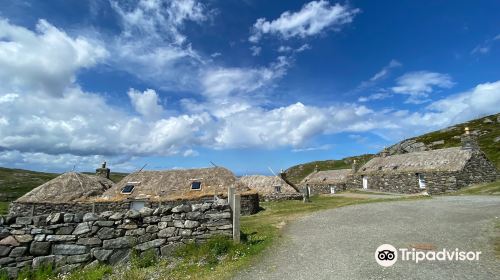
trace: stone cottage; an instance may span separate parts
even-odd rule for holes
[[[302,199],[303,195],[299,192],[292,186],[287,183],[284,179],[277,176],[251,175],[247,175],[240,178],[239,180],[242,184],[255,191],[258,192],[260,198],[265,201],[288,200],[298,200]]]
[[[389,156],[386,152],[382,152],[380,156],[372,159],[362,166],[356,173],[352,174],[348,180],[347,188],[359,188],[383,191],[405,193],[419,193],[425,191],[432,194],[454,191],[472,184],[495,181],[498,177],[498,172],[496,168],[479,148],[475,140],[466,129],[466,133],[462,138],[462,147],[456,147],[394,155]]]
[[[346,189],[346,180],[352,173],[352,169],[326,170],[320,170],[316,167],[313,173],[310,174],[301,181],[300,186],[303,188],[308,187],[310,194],[324,194],[335,193]]]

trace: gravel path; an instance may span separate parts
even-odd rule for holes
[[[491,243],[495,221],[500,221],[500,197],[472,196],[447,196],[424,200],[386,202],[351,206],[319,212],[303,218],[289,225],[281,242],[267,251],[258,263],[236,275],[234,279],[425,279],[500,279],[500,261],[495,258]],[[391,244],[397,248],[409,248],[411,244],[431,244],[439,250],[446,248],[452,250],[458,248],[464,251],[481,251],[480,260],[465,262],[461,261],[421,262],[417,264],[399,259],[392,267],[385,268],[377,264],[374,257],[376,248],[383,243]]]

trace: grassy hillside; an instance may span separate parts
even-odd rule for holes
[[[464,132],[465,126],[469,127],[470,131],[477,134],[478,143],[481,149],[492,162],[500,169],[500,113],[492,115],[456,125],[437,131],[425,134],[417,137],[411,138],[428,146],[432,143],[440,140],[444,140],[444,144],[434,145],[433,144],[432,149],[438,149],[450,147],[460,146],[460,137]],[[498,142],[494,142],[496,138]]]
[[[373,157],[375,155],[369,154],[359,156],[349,157],[339,160],[335,160],[315,161],[294,166],[291,167],[286,170],[287,178],[292,182],[296,184],[300,182],[306,176],[313,172],[316,166],[321,170],[330,170],[351,168],[354,159],[356,159],[359,164],[363,164]]]
[[[467,125],[472,133],[477,134],[478,142],[481,149],[492,162],[500,169],[500,113],[460,124],[412,138],[403,141],[412,140],[424,143],[429,149],[438,149],[459,146],[461,145],[460,136],[464,133],[464,129]],[[316,161],[302,164],[290,167],[286,171],[288,177],[292,182],[297,183],[313,171],[316,165],[321,170],[328,170],[350,168],[352,164],[352,160],[356,158],[361,164],[376,156],[368,154],[336,160]],[[434,142],[444,140],[443,144],[436,144]]]

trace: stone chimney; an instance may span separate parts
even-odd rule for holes
[[[106,161],[104,161],[101,166],[101,167],[96,169],[96,175],[100,177],[102,177],[108,179],[110,178],[110,169],[106,167]]]
[[[314,172],[318,172],[319,170],[319,169],[318,165],[315,165],[315,167]]]
[[[352,173],[356,173],[358,171],[359,167],[359,165],[356,159],[354,159],[352,165]]]
[[[472,135],[469,130],[469,127],[465,127],[464,131],[466,132],[461,136],[462,149],[465,150],[472,150],[479,149],[479,147],[475,136]]]

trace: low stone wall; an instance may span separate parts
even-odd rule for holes
[[[191,242],[201,242],[215,235],[232,236],[232,215],[229,206],[224,199],[216,202],[195,204],[183,204],[175,207],[165,206],[156,209],[144,208],[139,211],[131,210],[124,212],[107,211],[100,214],[90,213],[83,214],[65,213],[54,213],[47,215],[16,217],[11,215],[0,218],[0,268],[6,270],[11,277],[15,277],[21,268],[28,267],[36,268],[44,265],[54,265],[59,272],[65,272],[91,264],[102,263],[116,264],[127,259],[132,248],[140,253],[150,249],[163,256],[171,254],[173,250],[181,244]]]
[[[272,201],[277,201],[296,200],[302,200],[303,198],[303,194],[301,193],[270,193],[268,194],[264,194],[259,196],[260,199],[267,202]]]
[[[330,194],[331,192],[331,187],[335,187],[335,191],[336,193],[340,192],[345,191],[346,187],[346,184],[344,183],[336,183],[336,184],[316,185],[307,185],[310,189],[310,193],[311,195],[322,194]]]
[[[84,213],[90,212],[97,213],[101,213],[107,211],[126,211],[130,209],[130,204],[134,201],[130,200],[115,202],[99,202],[91,203],[87,202],[67,203],[23,203],[11,202],[9,209],[9,214],[16,215],[33,216],[59,212]],[[165,201],[161,202],[144,200],[145,206],[151,208],[157,208],[161,206],[168,206],[173,207],[184,204],[189,204],[210,203],[214,201],[213,195],[192,200],[185,200]],[[241,196],[241,215],[249,215],[257,213],[259,210],[259,199],[258,194],[245,194]]]

